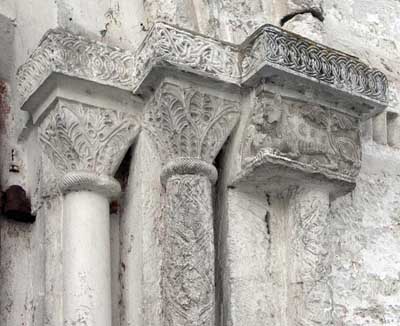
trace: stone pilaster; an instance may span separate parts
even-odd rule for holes
[[[119,182],[113,177],[125,154],[140,130],[140,117],[141,101],[130,93],[131,81],[132,55],[128,52],[80,37],[61,30],[51,30],[45,36],[40,45],[27,62],[19,70],[17,76],[22,109],[30,112],[31,119],[21,139],[29,138],[31,144],[36,145],[32,138],[36,137],[42,151],[42,161],[47,162],[55,169],[53,175],[48,179],[57,186],[50,186],[44,167],[40,170],[43,187],[39,187],[40,196],[50,198],[61,194],[63,198],[62,211],[62,279],[56,280],[63,284],[62,307],[45,306],[46,311],[55,310],[63,310],[63,325],[81,325],[112,326],[111,281],[110,224],[109,206],[111,198],[119,197],[121,189]],[[48,300],[47,305],[54,304]],[[40,148],[32,148],[33,152]],[[37,209],[41,207],[39,202]]]
[[[191,83],[187,84],[172,80],[166,80],[161,85],[150,102],[146,112],[145,123],[146,129],[154,140],[164,163],[161,178],[165,190],[163,256],[162,271],[163,325],[215,325],[214,247],[212,185],[217,179],[217,171],[212,163],[236,123],[239,116],[238,103],[224,98]]]

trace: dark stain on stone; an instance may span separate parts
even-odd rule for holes
[[[2,210],[5,217],[9,219],[21,222],[27,223],[31,223],[35,222],[36,218],[31,212],[31,207],[30,200],[27,198],[25,190],[20,186],[16,185],[11,186],[5,191],[3,201],[4,205]]]

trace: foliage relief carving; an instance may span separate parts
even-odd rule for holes
[[[202,92],[193,88],[185,88],[172,83],[166,82],[161,86],[148,106],[145,116],[145,128],[152,136],[155,141],[160,152],[161,157],[164,162],[180,157],[195,158],[201,159],[211,164],[235,125],[239,117],[239,107],[238,103],[233,101],[224,99],[213,95]]]
[[[113,175],[128,148],[132,143],[139,130],[139,122],[136,116],[122,112],[99,108],[71,101],[59,100],[57,106],[46,118],[40,127],[40,140],[46,154],[60,172],[81,171],[93,172],[98,174]]]

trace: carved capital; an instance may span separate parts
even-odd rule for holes
[[[173,82],[166,81],[161,85],[148,105],[145,115],[145,128],[154,140],[158,149],[163,163],[174,164],[174,171],[182,170],[194,175],[194,170],[201,174],[201,170],[210,176],[214,176],[215,172],[211,172],[210,168],[202,168],[205,162],[211,165],[239,118],[239,103],[223,98],[199,89],[194,86],[185,87]]]
[[[346,188],[353,187],[361,166],[361,149],[359,120],[357,116],[330,107],[262,89],[253,99],[253,109],[249,117],[242,142],[242,173],[238,179],[250,177],[252,179],[272,185],[274,177],[281,176],[281,180],[276,183],[287,184],[300,184],[304,178],[313,178],[317,180],[338,183]],[[259,177],[259,173],[263,175],[263,179]],[[285,182],[284,179],[293,181]]]
[[[59,172],[64,178],[61,185],[64,190],[76,190],[77,184],[88,190],[93,190],[107,184],[113,189],[112,193],[117,192],[116,181],[110,179],[116,171],[124,155],[139,131],[139,121],[135,115],[97,107],[68,100],[57,100],[56,106],[43,121],[40,127],[40,141],[46,154]]]

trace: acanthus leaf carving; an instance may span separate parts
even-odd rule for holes
[[[138,118],[134,115],[123,112],[95,107],[73,101],[59,100],[55,109],[43,120],[40,130],[40,141],[46,153],[59,172],[84,171],[112,176],[117,168],[125,153],[138,133],[140,124]]]
[[[235,125],[239,117],[239,103],[200,91],[194,88],[185,88],[176,84],[166,82],[161,86],[148,106],[145,116],[145,128],[153,137],[160,152],[162,160],[166,162],[175,158],[197,158],[212,163],[227,138]]]

